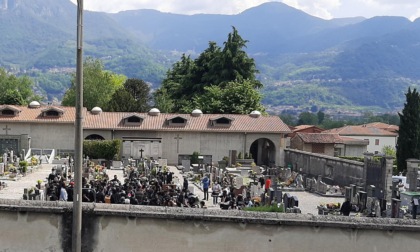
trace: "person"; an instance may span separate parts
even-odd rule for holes
[[[270,175],[266,181],[265,179],[265,193],[268,193],[269,188],[270,190],[271,184],[271,177]]]
[[[208,200],[209,198],[209,194],[208,192],[210,180],[209,179],[207,176],[208,175],[205,175],[201,182],[202,182],[204,195],[204,199],[202,200]]]
[[[61,185],[59,200],[62,201],[67,201],[68,199],[68,194],[67,194],[65,182],[62,182]]]
[[[263,176],[262,175],[259,179],[259,181],[261,188],[265,185],[265,180]]]
[[[120,182],[117,177],[117,175],[114,175],[114,178],[111,180],[112,182],[120,184]]]
[[[213,204],[216,205],[218,204],[218,199],[221,189],[221,188],[217,181],[215,181],[212,187],[212,194],[213,200]]]
[[[183,184],[183,190],[184,192],[188,190],[188,181],[186,177],[184,177]]]
[[[340,211],[344,216],[348,216],[350,215],[351,207],[350,199],[346,199],[346,200],[342,205],[340,209]]]
[[[205,201],[201,201],[200,203],[200,207],[204,209],[207,209],[207,206],[205,206]]]
[[[398,186],[397,198],[399,199],[401,196],[401,192],[404,192],[405,190],[405,186],[403,182],[402,183],[402,179],[399,179],[399,182],[397,188]]]

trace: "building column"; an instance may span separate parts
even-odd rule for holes
[[[406,176],[407,178],[407,182],[409,185],[409,191],[415,192],[416,190],[417,192],[417,179],[420,160],[416,159],[408,159],[406,160],[407,164],[407,172]]]
[[[385,160],[385,167],[382,168],[382,180],[384,187],[384,199],[388,200],[387,201],[387,202],[391,202],[392,196],[392,181],[393,163],[393,159],[395,158],[388,156],[383,157]]]
[[[367,191],[367,177],[368,165],[368,161],[372,161],[374,154],[369,152],[365,152],[364,155],[364,167],[362,180],[363,184],[364,190]]]

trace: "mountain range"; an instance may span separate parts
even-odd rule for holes
[[[222,45],[234,25],[242,37],[248,41],[246,52],[255,59],[260,72],[258,76],[265,86],[263,91],[265,104],[271,111],[278,112],[284,108],[302,110],[316,107],[323,110],[398,111],[403,105],[408,87],[418,87],[420,83],[420,20],[411,21],[403,17],[376,17],[368,19],[359,17],[326,20],[312,16],[279,2],[269,2],[235,15],[216,15],[208,14],[186,15],[164,13],[154,10],[134,10],[120,12],[116,14],[85,11],[84,55],[102,59],[107,69],[130,77],[143,79],[158,87],[166,71],[183,52],[195,57],[207,47],[210,40]],[[0,10],[0,34],[6,34],[0,37],[0,66],[16,72],[24,72],[34,75],[37,80],[39,90],[47,94],[49,99],[60,96],[69,84],[68,79],[55,77],[53,73],[75,68],[76,6],[68,0],[9,0],[9,8]]]

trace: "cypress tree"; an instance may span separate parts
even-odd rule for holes
[[[397,142],[397,154],[396,152],[397,159],[397,163],[398,171],[402,172],[407,170],[407,166],[406,159],[413,158],[419,159],[420,155],[420,148],[419,144],[420,140],[420,98],[419,94],[415,88],[412,92],[410,88],[406,94],[406,102],[402,111],[402,113],[398,113],[400,118],[399,134]]]

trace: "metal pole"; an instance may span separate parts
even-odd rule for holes
[[[83,158],[82,154],[83,148],[83,91],[83,48],[82,44],[83,40],[83,0],[77,0],[77,55],[76,78],[76,110],[75,133],[75,150],[74,173],[74,179],[75,183],[74,187],[73,206],[72,240],[72,252],[81,252],[82,244],[81,245],[82,215],[82,172]]]

